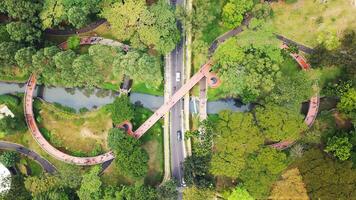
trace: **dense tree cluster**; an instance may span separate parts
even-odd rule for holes
[[[244,14],[249,11],[253,8],[254,2],[253,0],[229,0],[225,5],[223,9],[222,18],[222,20],[224,24],[227,28],[232,29],[240,25],[243,20]]]
[[[17,153],[15,152],[6,151],[4,152],[0,155],[0,164],[1,162],[4,166],[8,167],[10,167],[14,166],[17,161],[19,161],[19,157]]]
[[[303,179],[305,185],[309,196],[312,199],[339,199],[352,199],[356,198],[356,192],[353,187],[356,183],[356,172],[352,167],[352,163],[348,161],[342,162],[335,161],[318,149],[312,149],[307,151],[301,159],[297,161],[297,166]]]
[[[115,33],[115,36],[120,40],[130,40],[133,47],[138,48],[144,46],[152,48],[162,53],[168,53],[173,49],[180,39],[178,30],[176,24],[175,16],[173,11],[165,1],[161,0],[151,6],[147,6],[145,0],[127,0],[123,2],[119,1],[108,5],[103,8],[102,15],[104,17],[109,21],[111,28]]]
[[[133,107],[128,96],[126,95],[121,95],[121,96],[116,98],[110,108],[111,113],[112,117],[113,123],[118,125],[119,124],[127,120],[130,121],[133,117],[134,114]]]
[[[217,63],[217,67],[218,73],[224,84],[221,88],[226,95],[227,96],[241,96],[244,102],[251,102],[255,101],[262,96],[264,96],[271,92],[275,86],[277,80],[282,76],[282,72],[280,70],[280,65],[284,60],[280,49],[272,46],[253,46],[239,47],[235,38],[229,40],[223,45],[219,46],[213,58]]]
[[[252,114],[246,113],[234,113],[230,111],[224,111],[219,114],[219,120],[216,125],[217,135],[214,139],[214,150],[212,159],[211,164],[211,172],[215,175],[225,176],[233,178],[237,178],[242,170],[246,167],[246,159],[250,153],[255,152],[264,141],[263,137],[260,133],[257,126],[254,125],[253,117]]]
[[[139,179],[145,176],[148,170],[148,166],[147,163],[149,158],[147,152],[141,148],[141,142],[135,138],[126,134],[123,130],[119,129],[111,129],[109,133],[108,140],[108,144],[115,154],[115,160],[116,164],[121,171],[122,172],[136,179]]]

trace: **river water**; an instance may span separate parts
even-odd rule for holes
[[[56,102],[61,104],[67,106],[74,108],[77,110],[84,107],[90,109],[96,108],[106,104],[112,103],[118,94],[108,90],[96,89],[89,92],[85,90],[76,88],[74,89],[67,89],[59,87],[41,87],[39,92],[37,87],[35,94],[40,93],[39,95],[45,100],[52,103]],[[225,99],[227,100],[212,101],[208,103],[208,114],[216,114],[223,110],[242,111],[247,111],[249,108],[249,106],[236,103],[233,99]],[[130,93],[130,101],[133,103],[137,103],[141,104],[145,107],[153,111],[157,110],[163,103],[163,97],[139,93]],[[25,89],[25,84],[10,83],[0,82],[0,94],[19,93],[23,93]],[[199,108],[198,104],[198,100],[191,100],[190,105],[190,109],[192,113],[197,113]]]

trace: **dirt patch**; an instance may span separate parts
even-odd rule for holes
[[[352,125],[351,121],[342,116],[343,115],[336,111],[334,113],[333,111],[333,116],[335,120],[336,125],[338,129],[351,129]]]

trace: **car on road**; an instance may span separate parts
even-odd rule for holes
[[[178,141],[181,141],[182,139],[182,133],[179,129],[177,132],[177,137]]]
[[[181,180],[181,187],[186,187],[186,184],[183,177]]]
[[[181,73],[180,72],[176,72],[176,82],[180,82],[181,78]]]

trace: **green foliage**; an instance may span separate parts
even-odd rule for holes
[[[7,13],[11,18],[20,20],[21,21],[29,22],[33,24],[37,23],[38,18],[36,17],[37,13],[41,10],[42,6],[40,2],[38,1],[19,0],[15,1],[11,0],[4,0],[0,3],[2,4],[2,8],[0,8],[3,12]]]
[[[19,45],[13,42],[4,42],[0,43],[0,52],[2,52],[0,55],[0,65],[12,65],[16,64],[15,58],[14,58],[16,51],[20,48]]]
[[[40,14],[40,18],[42,23],[43,28],[52,28],[61,24],[61,22],[67,21],[76,28],[80,28],[86,25],[89,20],[91,14],[99,13],[100,4],[101,0],[90,0],[82,1],[74,0],[76,1],[68,0],[44,0],[43,8]]]
[[[178,192],[176,188],[177,188],[177,182],[174,180],[170,180],[168,181],[167,181],[158,187],[157,192],[157,196],[159,200],[176,200],[178,197]]]
[[[113,150],[116,156],[115,160],[118,167],[123,173],[137,179],[142,178],[147,172],[148,168],[147,164],[148,160],[148,156],[147,152],[140,147],[141,143],[140,141],[126,134],[123,130],[119,129],[111,129],[109,133],[108,139],[108,143],[109,147]]]
[[[30,68],[32,64],[32,57],[35,53],[35,49],[32,47],[26,47],[17,51],[14,58],[15,58],[16,61],[18,66],[23,69],[27,70],[30,69]]]
[[[125,95],[122,95],[116,98],[111,106],[111,110],[112,118],[114,124],[119,124],[127,120],[130,121],[133,117],[134,113],[133,112],[133,108],[131,103],[129,97]]]
[[[300,137],[300,133],[307,129],[307,125],[303,122],[304,116],[293,110],[283,107],[276,105],[268,104],[265,108],[259,107],[257,108],[255,113],[258,125],[262,130],[268,139],[274,141],[289,140],[293,141]]]
[[[216,129],[218,133],[214,141],[214,151],[211,163],[211,172],[215,175],[220,175],[229,177],[233,178],[237,178],[240,174],[241,170],[245,168],[245,160],[249,154],[257,150],[262,143],[263,145],[264,139],[259,130],[254,124],[253,116],[249,113],[240,113],[238,112],[234,113],[230,111],[224,111],[219,114],[220,119],[216,125]]]
[[[164,1],[159,1],[155,4],[149,7],[146,4],[145,0],[139,0],[137,1],[131,0],[123,2],[117,2],[103,8],[102,16],[108,20],[111,25],[111,27],[116,34],[116,37],[120,40],[130,40],[133,46],[137,48],[141,47],[143,44],[158,51],[163,54],[170,52],[179,41],[179,33],[177,27],[174,13],[168,4]]]
[[[83,177],[80,188],[77,193],[80,200],[97,200],[101,199],[101,191],[102,183],[99,176],[100,168],[99,166],[94,166],[89,172],[89,173],[84,174]]]
[[[9,191],[5,193],[1,193],[0,195],[0,199],[10,200],[14,199],[19,200],[27,200],[31,199],[31,194],[25,189],[24,184],[24,177],[20,175],[12,175],[11,178],[11,187]]]
[[[6,151],[0,155],[0,162],[6,166],[7,167],[11,167],[15,165],[17,161],[18,162],[19,161],[19,157],[17,153],[16,152]]]
[[[305,185],[310,199],[352,199],[356,198],[356,192],[353,186],[356,184],[356,171],[352,167],[352,163],[348,161],[341,162],[335,161],[318,149],[312,149],[307,151],[301,159],[296,162],[296,166],[298,167],[303,179]]]
[[[326,48],[328,50],[333,50],[338,48],[341,44],[341,43],[336,33],[326,32],[321,32],[318,36],[317,40],[319,44],[323,44]]]
[[[332,153],[334,156],[343,161],[348,160],[351,155],[352,144],[350,143],[348,138],[346,137],[341,137],[333,136],[333,137],[328,139],[327,145],[324,151],[330,153]]]
[[[229,0],[226,4],[223,9],[222,17],[223,21],[224,24],[227,28],[232,29],[240,25],[243,20],[244,14],[252,9],[253,5],[253,0]]]
[[[279,64],[283,62],[283,59],[280,49],[270,46],[256,46],[238,47],[236,43],[237,38],[234,38],[229,41],[218,48],[213,58],[217,63],[218,72],[220,77],[224,83],[221,88],[226,96],[240,96],[245,103],[256,101],[258,98],[267,94],[275,87],[275,83],[281,76]]]
[[[183,199],[186,200],[204,200],[213,199],[214,195],[214,192],[208,189],[199,189],[194,186],[193,187],[185,188],[183,191]]]
[[[4,25],[0,24],[0,43],[5,42],[9,42],[10,40],[10,36],[7,31],[6,29],[6,25]]]
[[[43,175],[44,176],[36,177],[38,176],[31,177],[27,177],[25,180],[24,184],[26,189],[30,192],[31,192],[32,196],[35,197],[44,193],[45,193],[56,190],[57,189],[62,189],[61,181],[59,177],[55,176]]]
[[[39,42],[41,35],[41,31],[37,28],[33,26],[29,23],[19,22],[12,22],[6,25],[7,32],[9,33],[11,39],[15,41],[22,42],[27,42],[31,44],[36,43],[34,42]]]
[[[240,186],[239,186],[235,188],[231,194],[227,199],[228,200],[254,200],[253,196],[252,198],[251,196],[246,189]]]
[[[278,79],[273,90],[271,92],[266,98],[265,102],[272,102],[276,104],[281,106],[285,106],[296,109],[297,113],[300,108],[300,104],[304,101],[308,100],[313,94],[313,82],[310,78],[307,73],[303,71],[300,71],[296,73],[291,75],[285,75]]]
[[[356,89],[354,88],[350,88],[347,92],[343,93],[337,106],[340,111],[344,113],[354,121],[356,121]]]
[[[287,166],[287,158],[284,153],[279,151],[272,148],[266,147],[268,148],[264,148],[254,155],[251,155],[247,161],[245,169],[241,173],[240,177],[244,184],[244,186],[255,199],[266,199],[269,193],[269,190],[273,183],[279,176],[279,175]]]
[[[80,37],[77,35],[73,36],[72,36],[67,39],[67,42],[68,48],[74,50],[79,48],[80,44]]]
[[[10,116],[6,116],[2,119],[0,121],[0,132],[4,133],[6,135],[12,134],[20,132],[24,132],[27,128],[23,118],[17,115],[13,118]]]

